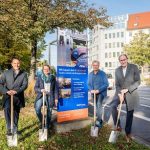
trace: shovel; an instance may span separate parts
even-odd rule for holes
[[[122,104],[124,97],[124,95],[122,94],[118,94],[120,100],[120,104],[118,113],[116,125],[116,129],[112,131],[111,132],[109,139],[108,143],[109,142],[112,143],[116,143],[119,133],[119,131],[117,131],[117,128],[120,116]]]
[[[96,120],[96,94],[94,92],[94,119],[93,120],[94,124],[95,125],[91,126],[91,136],[94,137],[98,137],[98,126],[97,128],[95,124]]]
[[[9,147],[16,147],[17,145],[17,133],[14,133],[13,126],[14,128],[14,114],[13,110],[14,112],[13,103],[13,95],[11,95],[11,135],[7,135],[7,143]]]
[[[45,94],[43,91],[43,111],[42,116],[43,114],[42,121],[42,129],[39,129],[39,141],[46,141],[48,136],[47,129],[46,127],[45,129],[46,125],[46,117],[47,119],[46,115],[47,116],[46,112],[47,112],[45,108],[46,108],[45,105]]]

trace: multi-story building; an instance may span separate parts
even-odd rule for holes
[[[115,68],[119,66],[118,57],[122,52],[123,54],[123,48],[124,44],[126,44],[130,42],[130,41],[137,32],[141,31],[145,33],[150,34],[150,12],[143,12],[145,13],[130,14],[118,16],[111,17],[110,16],[109,21],[113,23],[112,27],[106,28],[99,25],[95,26],[93,30],[90,32],[89,45],[89,63],[90,65],[93,60],[99,60],[101,65],[101,69],[102,69],[108,73],[111,73],[114,77]],[[90,72],[90,68],[89,66],[89,70]]]

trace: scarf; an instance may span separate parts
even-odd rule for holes
[[[47,77],[42,71],[41,77],[42,79],[45,83],[50,83],[51,79],[51,75],[49,73]]]

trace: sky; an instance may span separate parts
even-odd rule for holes
[[[144,12],[150,11],[150,0],[85,0],[90,4],[94,4],[92,3],[96,4],[93,6],[97,8],[101,7],[105,7],[107,10],[107,15],[111,16],[115,16],[127,14],[131,14],[135,13]],[[54,40],[56,40],[56,34],[49,35],[48,32],[45,37],[45,40],[47,44],[48,45],[48,43]],[[48,59],[48,48],[49,48],[47,45],[47,48],[45,52],[44,51],[44,55],[43,59],[49,60]],[[56,47],[54,46],[52,46],[51,49],[56,49]],[[56,57],[53,58],[56,60]],[[146,19],[150,19],[150,18],[148,18]]]
[[[94,3],[96,8],[101,7],[105,7],[107,10],[107,14],[111,16],[121,15],[131,13],[136,13],[141,12],[150,11],[150,0],[87,0],[87,2],[91,4]]]

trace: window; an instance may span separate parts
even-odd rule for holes
[[[105,43],[105,49],[107,49],[107,43]]]
[[[107,34],[105,34],[105,39],[107,39]]]
[[[121,47],[125,46],[124,45],[124,43],[121,43]]]
[[[111,33],[109,33],[109,38],[111,38]]]
[[[115,42],[113,42],[113,48],[115,48]]]
[[[109,48],[111,48],[111,43],[109,43]]]
[[[119,32],[117,32],[117,38],[119,38]]]
[[[124,32],[121,32],[121,37],[124,37]]]
[[[113,33],[113,38],[115,38],[115,33]]]
[[[109,67],[112,67],[112,63],[110,61],[109,63]]]
[[[108,63],[106,61],[105,63],[105,67],[108,67]]]
[[[109,57],[108,56],[106,52],[105,54],[105,58]]]
[[[109,52],[109,58],[111,58],[111,52]]]
[[[125,27],[125,23],[121,23],[120,25],[122,29],[123,28]]]
[[[115,54],[117,53],[113,52],[113,57],[117,57],[116,56]]]
[[[120,54],[118,51],[117,54],[118,58]]]
[[[117,47],[121,46],[120,45],[118,41],[117,43]]]

